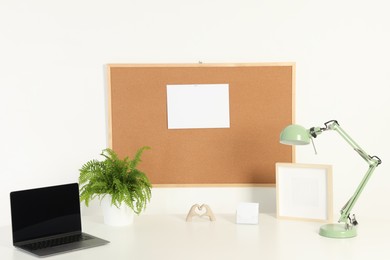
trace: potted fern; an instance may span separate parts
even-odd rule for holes
[[[89,161],[82,166],[80,170],[79,180],[80,188],[80,199],[87,207],[91,200],[97,197],[101,202],[105,223],[109,225],[119,226],[131,224],[133,221],[133,212],[138,215],[146,208],[146,204],[150,201],[151,195],[151,183],[145,174],[136,168],[141,161],[141,157],[142,153],[151,147],[144,146],[137,151],[133,159],[125,158],[121,160],[113,150],[108,148],[103,150],[101,154],[104,158],[104,161],[93,160]]]

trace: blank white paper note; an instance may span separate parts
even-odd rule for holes
[[[168,129],[182,129],[205,128],[230,128],[229,97],[229,84],[182,84],[180,85],[167,85],[167,103],[168,125]]]

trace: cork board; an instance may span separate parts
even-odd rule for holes
[[[294,123],[295,63],[272,63],[255,64],[170,64],[150,65],[132,64],[108,65],[108,81],[109,145],[122,157],[133,156],[137,149],[146,145],[153,149],[144,152],[139,168],[147,174],[154,186],[195,186],[199,185],[214,186],[224,185],[231,186],[259,186],[275,185],[275,162],[294,162],[294,151],[292,147],[279,144],[279,135],[284,126]],[[167,88],[168,84],[229,84],[230,128],[192,129],[167,129]]]

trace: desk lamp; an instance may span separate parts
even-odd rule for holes
[[[317,153],[314,144],[313,139],[323,132],[329,130],[333,130],[340,134],[343,139],[367,162],[369,166],[368,170],[353,195],[342,208],[340,212],[341,216],[339,219],[338,224],[329,224],[325,225],[320,228],[320,235],[332,238],[349,238],[357,236],[356,227],[358,223],[356,220],[355,215],[350,216],[350,213],[370,177],[378,165],[381,164],[381,160],[376,156],[370,156],[342,129],[336,120],[332,120],[325,123],[325,127],[313,127],[309,129],[305,129],[303,126],[293,124],[286,127],[280,134],[280,143],[291,145],[303,145],[310,144],[311,140],[316,154]]]

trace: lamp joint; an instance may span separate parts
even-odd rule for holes
[[[379,165],[383,162],[382,161],[378,156],[370,156],[370,159],[374,159],[377,163],[377,165]]]
[[[354,226],[358,225],[358,223],[356,219],[355,214],[353,214],[352,217],[348,216],[348,218],[351,224]]]
[[[317,137],[317,134],[315,130],[315,127],[311,127],[309,131],[310,131],[310,135],[315,138]]]
[[[333,126],[335,125],[340,126],[337,120],[331,120],[329,121],[328,121],[324,123],[326,131],[327,130],[332,129],[332,125]]]

